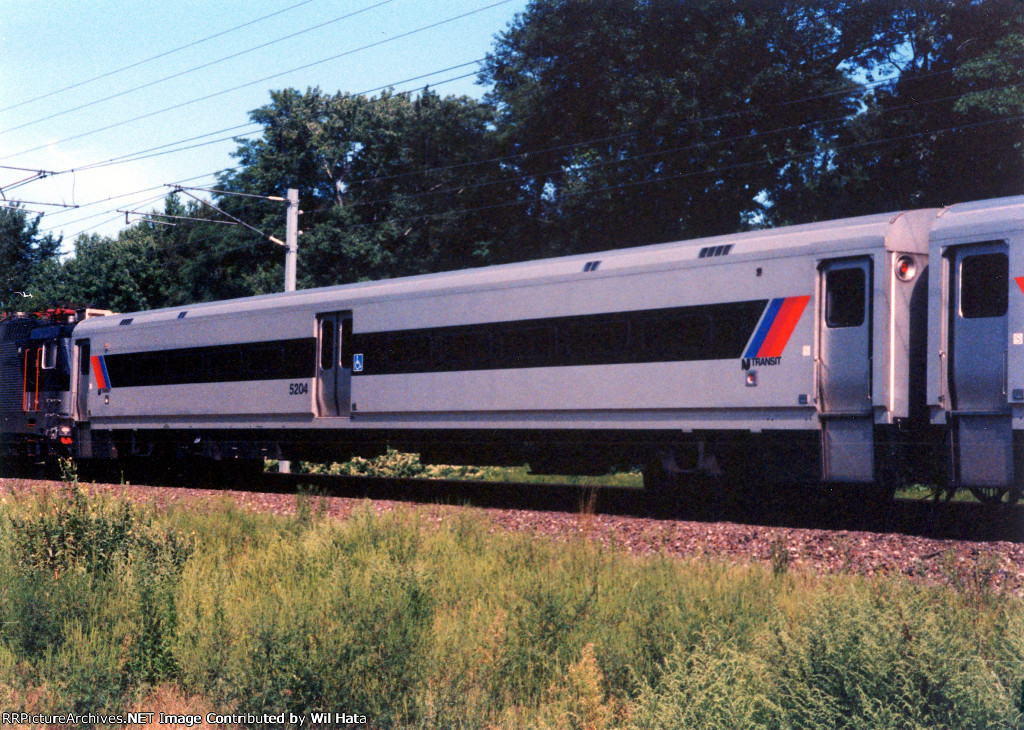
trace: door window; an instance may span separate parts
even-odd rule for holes
[[[333,368],[334,360],[334,325],[332,320],[324,319],[321,324],[321,352],[320,357],[321,369],[325,370],[329,370]]]
[[[1004,253],[988,253],[966,256],[961,260],[960,282],[960,304],[961,316],[966,319],[1000,317],[1006,315],[1008,303],[1008,256]]]
[[[825,315],[826,325],[831,328],[857,327],[863,324],[865,319],[865,271],[861,268],[843,268],[830,270],[826,274],[826,292]]]

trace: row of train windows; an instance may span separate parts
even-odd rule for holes
[[[597,364],[645,360],[666,360],[712,359],[717,354],[712,334],[729,328],[732,322],[716,322],[710,314],[698,313],[633,321],[622,319],[586,319],[507,326],[486,326],[407,333],[389,333],[385,340],[379,335],[359,336],[353,350],[375,352],[377,357],[383,356],[382,370],[398,372],[413,369],[502,366]]]
[[[109,355],[104,358],[111,384],[116,387],[252,380],[265,380],[312,377],[313,340],[311,338],[261,343],[251,343],[229,346],[184,349],[132,354]]]

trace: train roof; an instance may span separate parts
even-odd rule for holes
[[[948,240],[969,236],[977,241],[986,238],[999,238],[1010,233],[1024,230],[1024,196],[1014,196],[952,205],[942,210],[938,215],[932,229],[931,239],[939,243]]]
[[[884,246],[889,250],[927,253],[929,232],[935,220],[947,213],[951,220],[973,213],[972,205],[988,208],[1022,205],[1024,196],[944,209],[928,209],[872,215],[853,218],[758,230],[710,237],[508,264],[249,297],[124,314],[108,318],[96,317],[79,324],[77,332],[101,331],[130,316],[135,324],[252,311],[299,308],[314,305],[323,298],[336,303],[339,295],[354,303],[395,297],[489,288],[563,278],[592,271],[605,275],[651,267],[684,267],[702,264],[714,265],[725,260],[744,254],[760,254],[765,257],[794,256],[855,245],[866,248]]]

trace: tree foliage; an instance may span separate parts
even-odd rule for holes
[[[285,238],[285,204],[264,196],[284,196],[288,187],[300,190],[299,288],[321,286],[724,233],[751,227],[802,222],[1020,193],[1024,170],[1024,4],[1015,0],[705,0],[533,0],[496,39],[479,78],[490,89],[482,100],[440,95],[428,89],[412,96],[387,92],[371,97],[309,89],[271,91],[269,103],[249,115],[264,129],[260,137],[238,143],[236,168],[221,175],[213,204],[269,236]],[[53,243],[19,212],[6,213],[0,222],[18,244],[3,243],[6,283],[40,275],[65,298],[121,309],[144,308],[280,291],[284,251],[248,228],[216,225],[221,213],[195,200],[171,197],[164,212],[184,217],[173,228],[140,222],[112,239],[90,236],[75,242],[76,255],[54,271]]]
[[[40,233],[40,216],[31,217],[25,210],[17,207],[0,207],[0,312],[8,312],[35,308],[44,297],[38,295],[39,285],[52,279],[57,267],[62,239],[51,234],[44,235]]]
[[[1011,0],[975,0],[969,1],[919,0],[899,5],[892,15],[894,40],[875,52],[858,114],[844,120],[830,147],[817,157],[785,168],[773,195],[779,209],[776,221],[820,219],[917,207],[941,206],[963,201],[1019,194],[1024,176],[1024,4]],[[893,79],[883,83],[870,83],[879,75]]]
[[[304,93],[288,90],[272,93],[272,104],[252,112],[251,118],[265,127],[263,138],[242,143],[237,154],[240,167],[222,178],[220,188],[230,191],[283,195],[288,187],[298,188],[302,207],[299,276],[301,287],[419,273],[484,264],[500,229],[492,224],[502,213],[482,217],[477,211],[495,197],[506,200],[502,170],[496,162],[480,162],[491,156],[493,114],[489,106],[465,97],[442,97],[428,89],[415,98],[387,93],[371,98],[343,94],[327,95],[314,88]],[[241,203],[262,220],[262,226],[283,236],[283,206]],[[238,200],[224,195],[223,205],[237,209]]]

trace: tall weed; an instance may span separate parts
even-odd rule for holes
[[[344,522],[327,519],[312,506],[293,517],[260,516],[229,507],[156,515],[71,492],[13,506],[0,527],[0,701],[10,707],[124,709],[157,692],[222,711],[351,710],[380,727],[593,729],[632,728],[1020,728],[1024,707],[1024,603],[994,590],[978,598],[987,574],[963,585],[927,588],[898,579],[812,576],[788,564],[785,569],[637,556],[583,538],[558,541],[500,531],[484,518],[446,512],[402,510],[382,515],[364,508]]]
[[[994,654],[1001,652],[995,640],[1002,633],[960,599],[928,589],[884,587],[877,585],[817,594],[804,620],[795,625],[774,621],[771,644],[765,654],[775,672],[779,701],[791,721],[802,727],[841,728],[1011,728],[1019,725],[1016,689],[1022,670],[1021,662],[1003,663]],[[1022,639],[1013,639],[1019,652]]]

